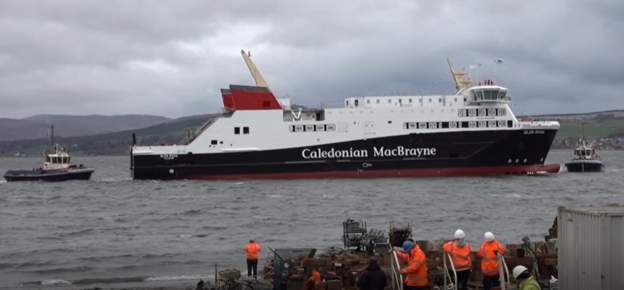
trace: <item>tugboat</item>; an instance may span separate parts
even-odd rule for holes
[[[88,180],[94,171],[94,169],[85,167],[82,164],[78,165],[74,165],[70,163],[71,157],[65,149],[57,144],[54,144],[53,138],[54,134],[54,129],[51,125],[50,145],[45,153],[45,159],[42,167],[31,169],[33,170],[9,170],[4,174],[4,178],[8,181],[55,181],[78,180]]]
[[[587,144],[586,138],[581,138],[578,142],[574,152],[575,157],[570,161],[564,164],[569,172],[598,172],[603,170],[603,164],[594,146],[594,142]]]

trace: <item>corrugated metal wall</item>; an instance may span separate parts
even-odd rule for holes
[[[624,290],[624,207],[609,207],[607,208],[597,208],[573,209],[559,208],[558,215],[558,234],[559,244],[558,257],[560,289],[571,290]]]

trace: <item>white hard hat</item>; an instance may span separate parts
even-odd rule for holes
[[[521,265],[517,265],[519,266],[514,267],[513,271],[512,271],[514,279],[516,279],[517,280],[519,276],[528,270],[525,266]]]
[[[493,233],[491,232],[485,232],[484,237],[486,241],[491,241],[495,240],[495,237]]]
[[[457,239],[461,239],[465,238],[466,235],[465,234],[463,230],[462,229],[458,229],[455,231],[454,238]]]

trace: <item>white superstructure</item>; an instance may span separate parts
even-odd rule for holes
[[[212,153],[237,151],[264,150],[325,144],[377,137],[383,137],[413,133],[423,134],[441,132],[492,130],[515,130],[519,129],[536,130],[559,128],[559,123],[554,121],[519,121],[513,113],[509,105],[510,101],[506,88],[492,84],[466,88],[454,95],[402,96],[367,96],[346,98],[343,108],[264,110],[242,110],[230,112],[212,122],[189,144],[183,145],[135,147],[134,154],[163,154]]]

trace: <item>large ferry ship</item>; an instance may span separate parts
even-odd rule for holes
[[[248,54],[241,50],[242,56],[255,81],[255,86],[230,85],[228,89],[221,90],[224,109],[222,115],[204,124],[193,137],[180,145],[146,146],[133,145],[131,152],[131,168],[134,179],[242,179],[396,177],[554,173],[559,171],[559,164],[544,164],[559,125],[556,121],[521,121],[513,114],[507,89],[487,80],[473,84],[466,72],[454,69],[449,60],[449,67],[457,92],[451,95],[403,96],[357,96],[345,98],[343,106],[326,106],[312,109],[291,105],[290,100],[276,98]]]

